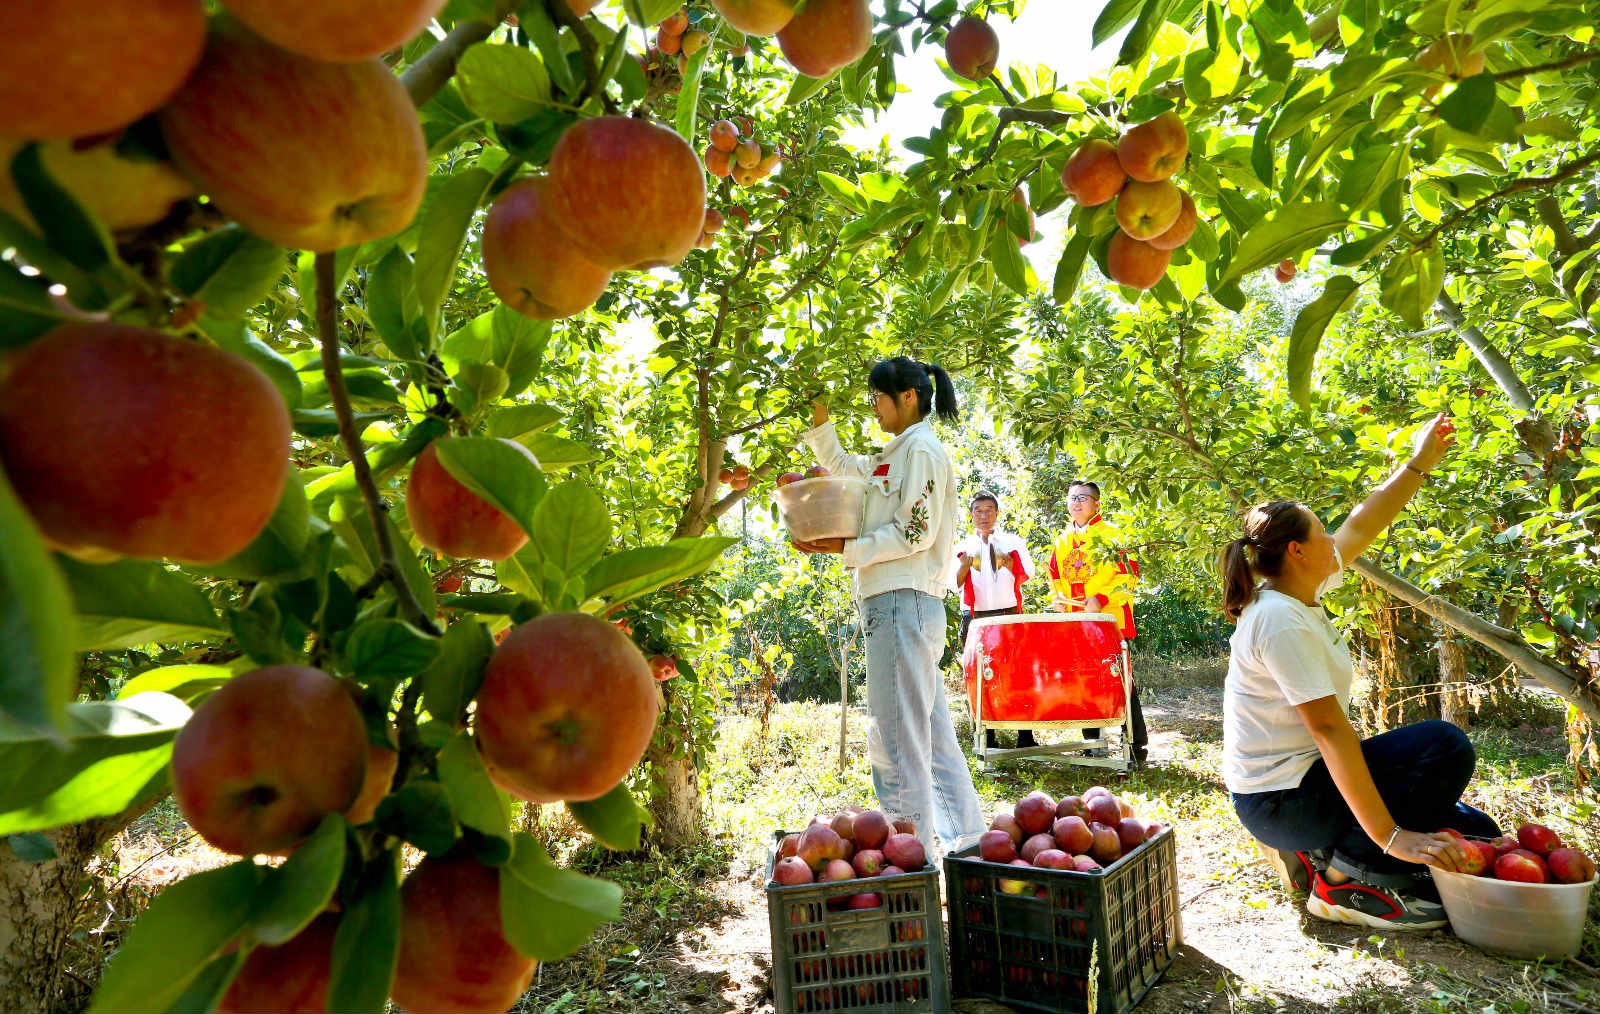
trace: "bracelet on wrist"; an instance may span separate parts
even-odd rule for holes
[[[1382,850],[1382,854],[1388,855],[1391,848],[1401,829],[1397,822]]]
[[[1414,473],[1424,480],[1428,479],[1428,472],[1421,470],[1417,468],[1409,462],[1404,464],[1403,468]]]

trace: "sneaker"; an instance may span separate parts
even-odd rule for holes
[[[1401,931],[1438,929],[1449,924],[1443,905],[1391,887],[1377,887],[1353,881],[1331,886],[1317,872],[1312,879],[1312,889],[1307,901],[1307,910],[1316,917],[1336,923],[1365,926],[1384,930]]]
[[[1286,889],[1296,895],[1305,895],[1309,893],[1318,868],[1312,853],[1274,849],[1257,840],[1256,845],[1261,857],[1277,876]]]

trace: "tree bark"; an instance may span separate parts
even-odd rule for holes
[[[663,750],[659,755],[651,757],[657,780],[655,793],[650,800],[649,809],[654,820],[653,838],[665,852],[686,848],[702,838],[697,770],[688,758],[670,755]]]
[[[1441,292],[1436,301],[1435,308],[1441,318],[1454,329],[1505,395],[1512,406],[1527,417],[1518,423],[1517,431],[1528,451],[1536,458],[1543,460],[1555,446],[1556,435],[1549,422],[1536,415],[1534,398],[1506,358],[1479,329],[1466,321],[1461,309],[1448,294]]]
[[[1464,687],[1467,679],[1466,654],[1461,640],[1442,629],[1438,644],[1441,718],[1465,730],[1471,727],[1471,711]]]
[[[18,858],[7,845],[0,843],[0,1011],[68,1012],[83,1009],[95,984],[68,974],[68,947],[76,922],[89,864],[100,846],[121,828],[127,821],[95,821],[62,827],[44,833],[56,850],[56,858],[33,864]]]
[[[1573,676],[1529,646],[1515,631],[1488,622],[1460,607],[1432,595],[1363,557],[1353,562],[1352,567],[1380,587],[1454,630],[1469,637],[1493,651],[1576,706],[1593,722],[1600,722],[1600,695],[1590,688],[1579,684]]]

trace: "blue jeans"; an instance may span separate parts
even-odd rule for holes
[[[1450,723],[1428,720],[1362,740],[1362,752],[1379,793],[1395,820],[1406,830],[1430,832],[1449,827],[1471,836],[1495,837],[1501,829],[1484,812],[1458,801],[1475,768],[1475,751],[1462,729]],[[1332,849],[1334,868],[1353,876],[1421,873],[1427,868],[1386,855],[1360,827],[1321,758],[1317,759],[1296,788],[1256,793],[1234,793],[1231,798],[1239,819],[1256,838],[1274,849],[1299,851]]]
[[[874,787],[881,806],[892,815],[912,819],[931,860],[935,858],[934,831],[947,848],[960,835],[981,833],[986,827],[969,769],[953,728],[938,665],[946,641],[946,615],[940,598],[905,588],[870,596],[861,602],[867,671],[868,748]]]

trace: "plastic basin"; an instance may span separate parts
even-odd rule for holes
[[[1534,884],[1508,881],[1430,869],[1452,927],[1457,937],[1480,948],[1522,958],[1560,959],[1575,956],[1579,951],[1590,896],[1596,879],[1580,884]]]
[[[827,476],[800,480],[777,488],[773,494],[789,534],[795,541],[806,542],[829,538],[854,538],[861,535],[868,482],[860,478]]]

